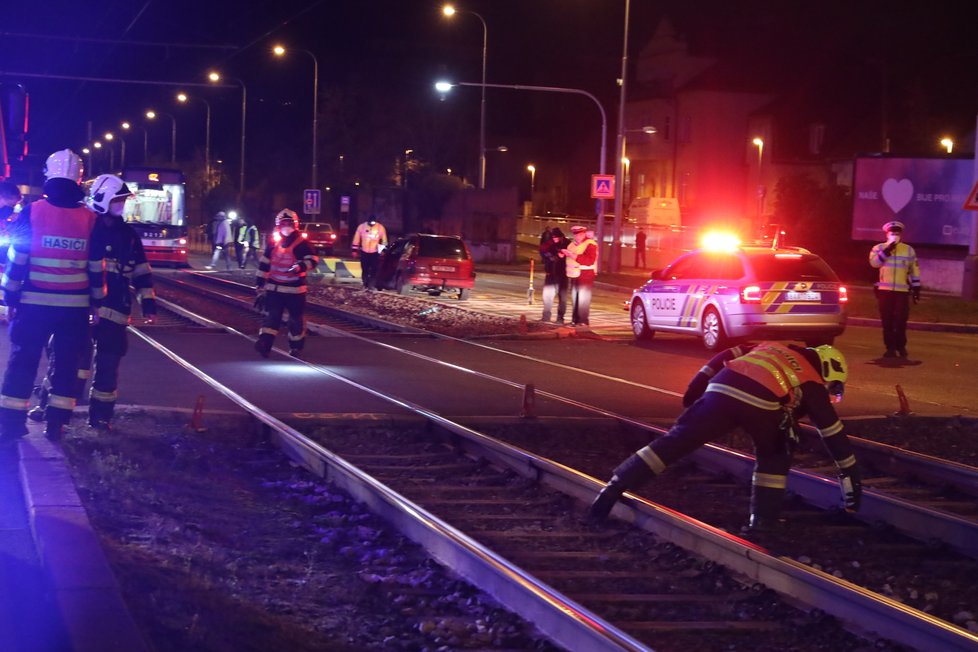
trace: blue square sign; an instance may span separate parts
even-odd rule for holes
[[[304,189],[303,210],[304,214],[309,215],[318,215],[321,211],[321,191],[317,189]]]

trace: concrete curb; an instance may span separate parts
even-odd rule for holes
[[[135,623],[123,599],[117,582],[75,488],[61,449],[44,437],[42,427],[30,424],[30,434],[18,442],[19,472],[32,532],[39,558],[50,579],[72,650],[76,652],[101,652],[105,650],[149,651],[149,647]]]

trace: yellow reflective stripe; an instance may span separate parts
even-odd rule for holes
[[[137,298],[141,300],[148,299],[155,299],[156,296],[153,288],[142,288],[136,291]]]
[[[740,401],[765,410],[779,410],[783,407],[779,402],[762,399],[739,389],[714,382],[708,385],[706,392],[714,392],[723,394]]]
[[[740,362],[752,364],[761,367],[771,374],[784,394],[789,393],[791,388],[784,377],[779,366],[760,358],[760,356],[754,357],[749,355],[740,358]]]
[[[88,283],[88,273],[84,271],[78,273],[68,274],[56,274],[40,272],[32,268],[29,273],[30,280],[35,281],[39,281],[51,283]]]
[[[88,261],[88,271],[92,273],[98,273],[102,272],[105,268],[104,261],[100,259],[100,260],[91,261],[93,260]]]
[[[837,420],[836,422],[829,426],[823,429],[819,429],[820,436],[824,438],[835,435],[843,431],[843,425],[841,421]]]
[[[119,262],[112,260],[106,260],[104,270],[110,273],[118,273],[120,268]],[[98,273],[101,269],[94,270],[89,270]]]
[[[103,306],[98,308],[98,314],[100,318],[104,318],[116,323],[124,325],[128,325],[129,321],[129,315],[119,311]]]
[[[72,259],[50,258],[42,258],[36,256],[32,258],[32,262],[35,266],[74,269],[85,269],[90,262],[86,259]]]
[[[60,396],[52,393],[48,397],[48,406],[58,408],[69,410],[72,410],[75,406],[76,402],[76,398]]]
[[[92,288],[90,293],[92,298],[101,300],[107,296],[107,291],[104,285],[96,288]]]
[[[840,470],[850,468],[856,465],[856,459],[852,454],[842,460],[836,462],[837,466]]]
[[[665,469],[666,465],[658,455],[648,446],[647,446],[637,451],[636,455],[648,465],[652,471],[658,474],[662,473]]]
[[[64,307],[88,307],[91,303],[88,295],[81,294],[75,295],[32,292],[24,292],[21,299],[22,303],[34,305],[40,305]]]
[[[91,369],[84,369],[80,368],[77,374],[77,378],[82,379],[87,379],[91,377]]]
[[[0,407],[8,409],[26,411],[30,408],[30,398],[22,398],[0,395]]]
[[[784,489],[786,486],[786,482],[787,476],[783,475],[768,474],[766,473],[754,472],[752,480],[752,484],[756,487],[762,487],[778,489]]]
[[[266,327],[262,327],[259,332],[261,334],[267,334],[275,336],[278,332],[278,329],[274,329]]]
[[[17,280],[12,280],[8,275],[4,275],[2,280],[2,284],[3,288],[9,291],[15,292],[20,291],[23,285],[23,281]]]
[[[114,402],[118,397],[118,391],[108,392],[99,391],[93,388],[92,388],[90,392],[90,398],[105,402]]]
[[[292,286],[280,285],[268,282],[263,289],[270,291],[274,291],[289,294],[298,294],[307,292],[307,286],[304,285],[300,286]]]
[[[708,378],[713,376],[717,373],[713,368],[708,365],[704,365],[699,371],[698,373],[706,375]]]

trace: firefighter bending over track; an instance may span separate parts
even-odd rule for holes
[[[266,313],[255,347],[259,354],[267,358],[281,325],[284,311],[289,313],[288,323],[290,355],[300,357],[304,344],[306,333],[304,313],[307,289],[307,272],[314,270],[319,262],[311,247],[301,235],[298,229],[298,215],[290,209],[284,209],[276,215],[275,225],[281,238],[267,247],[259,262],[259,268],[256,280],[256,306]]]
[[[861,475],[848,438],[832,404],[841,400],[848,373],[847,363],[839,350],[829,345],[809,348],[775,342],[733,347],[717,355],[692,379],[683,398],[685,410],[667,434],[657,439],[628,458],[614,470],[614,475],[592,504],[589,514],[595,520],[604,519],[624,492],[636,489],[671,464],[736,427],[742,428],[753,440],[756,456],[751,499],[750,531],[764,531],[777,526],[791,460],[797,418],[807,415],[818,429],[824,444],[837,464],[845,508],[858,511],[861,495]]]

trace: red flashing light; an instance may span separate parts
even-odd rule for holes
[[[839,303],[847,303],[849,299],[848,296],[848,289],[844,286],[839,286]]]
[[[308,233],[306,232],[302,232],[302,234],[301,234],[304,239],[307,239],[308,237]]]
[[[803,255],[795,253],[779,253],[775,254],[775,258],[782,259],[801,259]]]
[[[741,303],[760,303],[762,294],[759,286],[753,285],[742,288],[740,295]]]
[[[336,235],[335,233],[331,233],[329,236],[330,240],[335,240],[337,236]]]

